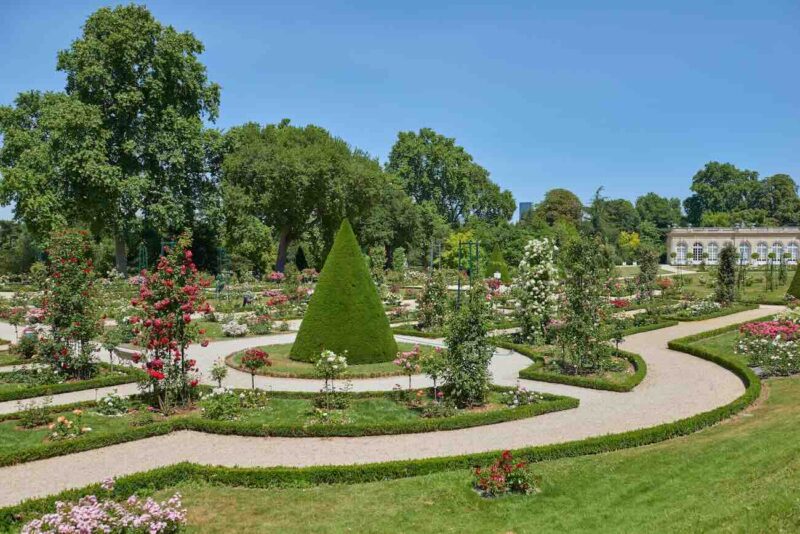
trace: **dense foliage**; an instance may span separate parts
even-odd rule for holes
[[[291,359],[314,362],[322,350],[331,350],[337,353],[347,353],[348,362],[352,364],[391,361],[397,352],[397,347],[375,285],[371,277],[349,222],[345,219],[342,224],[323,268],[291,352]]]

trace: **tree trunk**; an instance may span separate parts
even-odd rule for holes
[[[115,240],[115,261],[116,269],[121,275],[127,276],[127,254],[125,237],[123,233],[117,233],[114,238]]]
[[[276,269],[279,272],[284,272],[287,258],[288,247],[290,243],[289,233],[288,229],[281,229],[277,256]]]

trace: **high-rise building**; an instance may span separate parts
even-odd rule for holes
[[[520,202],[519,205],[519,219],[522,220],[527,213],[532,209],[532,202]]]

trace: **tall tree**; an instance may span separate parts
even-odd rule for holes
[[[642,222],[648,222],[653,224],[663,235],[671,226],[680,224],[681,220],[681,204],[680,199],[662,197],[655,193],[651,192],[637,198],[636,203],[636,209]]]
[[[277,269],[283,271],[290,244],[313,228],[328,249],[343,218],[359,219],[378,202],[380,191],[386,189],[387,179],[378,163],[361,152],[351,150],[345,142],[331,136],[329,132],[317,126],[294,127],[285,119],[279,124],[262,127],[253,123],[234,128],[228,134],[231,148],[222,165],[222,191],[226,216],[233,221],[245,216],[249,225],[274,228],[278,238]]]
[[[16,200],[17,217],[35,224],[49,218],[56,222],[65,215],[38,216],[32,212],[52,212],[53,204],[89,224],[97,231],[107,231],[115,237],[117,270],[126,271],[126,234],[139,213],[161,228],[174,232],[188,223],[210,185],[206,165],[206,148],[203,119],[215,120],[219,110],[219,87],[207,80],[206,69],[197,56],[203,52],[203,44],[190,32],[179,32],[158,22],[144,6],[129,5],[96,10],[86,21],[82,35],[58,55],[57,68],[67,74],[66,95],[40,96],[39,112],[57,117],[50,125],[69,145],[87,147],[86,151],[65,150],[39,129],[36,112],[18,104],[16,110],[3,112],[17,117],[30,132],[30,144],[18,147],[10,157],[2,158],[4,177],[10,169],[21,170],[8,186],[3,185],[2,201]],[[47,147],[47,162],[36,161],[38,148]],[[63,129],[60,122],[73,119],[77,124]],[[4,120],[0,121],[3,136],[10,134]],[[40,194],[44,200],[41,210],[37,206]],[[44,183],[45,191],[30,182]],[[80,121],[70,116],[77,110]],[[84,166],[86,173],[74,168]],[[23,137],[12,131],[12,137]]]
[[[416,132],[400,132],[391,150],[386,168],[401,178],[405,191],[418,203],[431,202],[443,218],[452,226],[460,225],[471,215],[486,218],[501,218],[510,219],[514,210],[513,196],[507,191],[503,191],[489,179],[489,172],[474,161],[471,155],[452,138],[448,138],[428,128],[423,128]]]
[[[569,190],[558,188],[547,191],[542,202],[537,205],[533,211],[535,216],[541,217],[551,226],[561,219],[577,226],[581,222],[583,214],[583,206],[579,198]]]
[[[751,208],[754,204],[755,196],[760,186],[757,172],[749,170],[742,170],[729,163],[709,162],[693,176],[691,189],[693,194],[685,200],[684,205],[688,220],[693,224],[700,224],[705,211],[734,213]]]

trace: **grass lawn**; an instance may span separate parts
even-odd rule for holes
[[[796,445],[800,440],[800,378],[766,381],[764,402],[735,419],[687,437],[635,449],[534,464],[534,470],[542,479],[542,493],[528,497],[518,496],[486,500],[472,492],[470,472],[461,470],[405,479],[365,484],[286,488],[250,489],[190,483],[157,494],[162,499],[179,490],[189,511],[189,532],[226,533],[234,523],[240,532],[332,533],[345,532],[493,533],[564,532],[796,532],[800,526],[800,456]]]
[[[794,271],[788,271],[786,284],[778,284],[776,274],[776,288],[768,291],[765,286],[765,271],[755,271],[749,270],[747,274],[750,285],[746,285],[737,296],[737,300],[748,302],[768,302],[783,303],[786,292],[794,275]],[[685,290],[692,292],[701,298],[710,297],[713,293],[713,283],[717,274],[712,270],[684,277]]]
[[[0,366],[15,365],[19,363],[19,358],[16,354],[12,354],[7,352],[0,352]]]
[[[117,417],[103,416],[90,407],[84,408],[79,422],[80,428],[88,427],[92,430],[68,442],[80,448],[80,441],[88,442],[87,449],[102,446],[114,441],[114,436],[124,436],[132,431],[178,423],[183,430],[188,419],[190,427],[212,432],[221,431],[226,434],[259,435],[377,435],[394,433],[423,432],[440,429],[444,425],[451,429],[478,426],[523,417],[533,417],[541,413],[574,407],[572,400],[561,397],[548,396],[534,405],[511,408],[506,405],[502,391],[494,390],[489,393],[487,404],[478,408],[460,410],[451,417],[424,418],[420,409],[395,400],[391,395],[354,396],[346,409],[333,411],[337,415],[332,423],[321,423],[316,413],[312,395],[271,394],[264,405],[240,409],[235,421],[211,421],[202,417],[202,401],[191,409],[167,417],[146,412],[146,407],[136,401],[132,406],[133,411]],[[0,421],[0,464],[5,465],[21,455],[25,458],[43,458],[58,454],[58,444],[49,440],[49,431],[46,424],[31,429],[20,427],[20,420],[4,415]],[[53,410],[49,415],[49,422],[62,415],[77,423],[71,410]],[[204,426],[205,423],[224,423],[224,429],[218,425]],[[123,440],[138,439],[146,436],[138,435]]]
[[[257,374],[268,376],[299,378],[318,378],[314,364],[292,360],[288,357],[293,344],[270,345],[259,347],[269,354],[272,366],[260,369]],[[353,365],[348,366],[346,378],[362,378],[399,375],[403,374],[398,366],[391,361],[378,363]],[[241,360],[244,353],[240,352],[227,357],[226,362],[232,367],[241,369]],[[397,342],[398,350],[403,351],[410,351],[414,345],[409,343]],[[433,351],[433,347],[419,345],[423,354]]]

